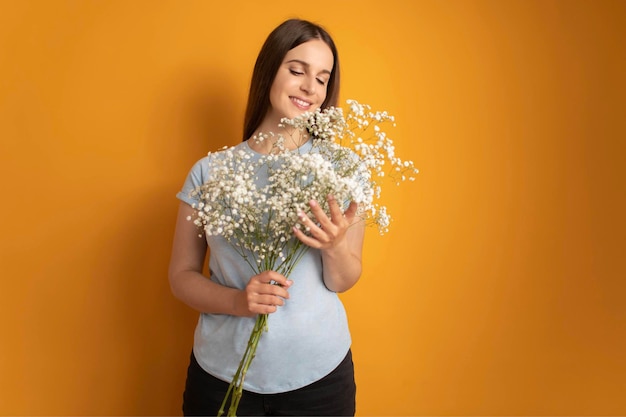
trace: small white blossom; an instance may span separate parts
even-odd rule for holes
[[[391,220],[386,208],[379,203],[385,173],[398,184],[408,179],[412,181],[418,172],[411,161],[403,161],[396,157],[393,142],[382,128],[386,123],[395,126],[394,118],[385,112],[372,112],[370,106],[347,100],[348,109],[345,115],[341,108],[333,107],[303,114],[296,118],[281,120],[280,127],[293,127],[301,133],[313,137],[312,149],[306,153],[287,150],[283,136],[269,132],[256,135],[252,140],[271,143],[272,148],[269,154],[253,160],[250,154],[244,150],[226,147],[210,155],[210,173],[208,181],[192,191],[191,196],[196,198],[194,224],[203,229],[205,236],[223,236],[254,271],[259,272],[271,269],[288,276],[308,247],[294,237],[292,228],[309,235],[312,223],[318,222],[308,206],[308,201],[317,200],[328,216],[327,196],[332,194],[344,211],[352,201],[358,203],[357,215],[370,224],[375,224],[382,235],[388,231]],[[258,340],[254,333],[267,329],[266,315],[258,315],[242,364],[248,354],[253,358]],[[232,387],[236,380],[243,381],[245,370],[233,378]],[[265,186],[259,186],[261,171],[268,181]]]
[[[252,160],[249,153],[227,146],[211,155],[211,175],[207,182],[191,193],[200,200],[194,207],[197,211],[194,223],[203,229],[207,236],[224,236],[256,272],[271,269],[288,274],[307,247],[293,237],[292,226],[308,234],[310,227],[301,225],[297,213],[304,213],[304,217],[316,222],[307,203],[313,199],[319,202],[329,215],[326,197],[332,193],[345,210],[351,200],[359,203],[358,214],[369,223],[377,226],[380,234],[387,233],[391,218],[379,201],[382,189],[381,182],[387,174],[398,184],[408,179],[412,181],[418,172],[411,161],[404,161],[395,157],[395,146],[381,126],[387,124],[395,125],[393,117],[386,112],[372,112],[370,106],[349,99],[346,114],[341,108],[335,107],[305,113],[295,119],[283,119],[280,126],[291,126],[313,137],[313,147],[308,153],[292,152],[285,147],[285,137],[268,132],[256,135],[253,139],[259,142],[268,141],[272,143],[272,151],[257,160]],[[268,176],[267,185],[259,188],[257,174],[264,170]]]

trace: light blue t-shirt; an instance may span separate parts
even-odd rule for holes
[[[290,391],[306,386],[326,376],[340,364],[350,348],[351,340],[345,309],[338,295],[325,287],[322,277],[322,261],[320,251],[310,247],[288,277],[295,282],[289,289],[290,297],[278,311],[269,315],[267,332],[262,333],[255,357],[244,380],[244,390],[268,394]],[[211,375],[230,383],[241,359],[256,318],[246,318],[227,315],[201,313],[195,332],[193,352],[200,366]],[[211,280],[225,286],[244,289],[253,273],[249,266],[224,238],[217,236],[206,236],[210,250],[209,267]],[[177,198],[191,205],[196,202],[189,194],[191,190],[205,182],[211,175],[210,157],[206,156],[193,166]],[[257,159],[262,156],[250,148],[247,142],[243,142],[235,147],[244,150]],[[308,152],[312,146],[312,140],[299,148],[298,152]]]

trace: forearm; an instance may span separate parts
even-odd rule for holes
[[[300,216],[301,221],[310,234],[305,234],[300,228],[294,227],[294,235],[308,246],[319,249],[322,255],[323,273],[323,279],[326,286],[330,291],[341,292],[346,291],[356,284],[361,275],[362,269],[362,253],[365,229],[365,223],[360,217],[356,216],[357,204],[353,202],[343,214],[333,196],[329,196],[330,219],[315,200],[310,202],[311,210],[319,224],[315,224],[305,215]]]
[[[207,248],[206,239],[198,237],[198,230],[194,223],[186,219],[194,214],[193,208],[184,203],[180,203],[168,275],[171,289],[174,296],[196,310],[204,313],[227,314],[241,316],[247,316],[251,313],[245,311],[245,293],[241,290],[224,286],[210,280],[202,274]]]
[[[329,290],[336,292],[343,292],[348,290],[356,284],[360,277],[362,272],[362,265],[361,258],[352,252],[346,244],[345,247],[338,247],[331,250],[322,251],[323,275],[324,283]]]
[[[225,314],[239,316],[248,316],[250,315],[245,306],[245,292],[241,290],[224,286],[214,282],[196,271],[182,271],[175,274],[170,277],[170,284],[173,295],[180,300],[192,308],[202,313]]]

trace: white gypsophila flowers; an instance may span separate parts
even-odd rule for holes
[[[196,223],[208,235],[224,236],[256,270],[281,268],[282,263],[287,263],[286,270],[291,269],[290,262],[300,258],[291,253],[300,249],[300,243],[293,238],[292,226],[302,227],[297,214],[303,211],[311,220],[316,221],[307,203],[312,200],[317,200],[328,214],[326,197],[332,194],[345,210],[351,200],[359,204],[358,214],[369,223],[377,226],[381,234],[387,232],[392,218],[379,202],[384,178],[389,177],[397,183],[413,179],[417,171],[411,162],[396,157],[394,144],[381,127],[385,124],[395,125],[393,117],[386,112],[372,112],[370,107],[348,99],[348,109],[345,113],[341,108],[335,107],[305,113],[294,119],[283,119],[280,125],[293,127],[312,136],[312,149],[306,153],[287,150],[284,136],[269,132],[257,135],[253,140],[272,142],[272,152],[255,159],[246,151],[228,147],[211,154],[211,175],[207,182],[194,191],[194,196],[198,198]],[[266,182],[258,180],[262,172]]]
[[[283,124],[305,130],[315,138],[320,139],[320,152],[333,161],[336,170],[346,176],[353,176],[358,169],[361,181],[353,193],[363,193],[367,196],[359,207],[360,213],[372,224],[377,225],[381,234],[387,232],[391,219],[385,208],[378,203],[381,196],[383,179],[388,176],[397,185],[406,180],[413,181],[418,171],[414,166],[413,162],[396,157],[394,144],[382,128],[385,124],[395,126],[395,118],[384,111],[372,112],[370,106],[359,103],[355,100],[347,100],[348,109],[345,113],[341,108],[332,107],[303,114],[301,117],[291,120],[282,120]]]
[[[332,194],[344,211],[352,201],[358,203],[357,214],[368,223],[376,225],[381,234],[388,232],[391,219],[386,208],[379,203],[383,180],[388,177],[399,183],[406,180],[413,180],[417,172],[412,161],[404,161],[396,157],[394,144],[381,127],[385,124],[395,125],[393,117],[384,112],[372,112],[368,106],[349,99],[346,115],[341,108],[332,107],[304,114],[294,119],[282,119],[280,127],[293,127],[301,133],[313,137],[309,152],[287,150],[285,137],[268,132],[257,135],[253,140],[272,142],[272,151],[267,155],[255,155],[240,148],[225,148],[210,155],[208,180],[191,193],[197,199],[195,223],[208,235],[224,237],[256,274],[270,269],[288,276],[308,247],[294,237],[292,230],[294,226],[308,233],[298,216],[302,213],[314,222],[318,222],[310,211],[309,201],[316,200],[325,212],[329,214],[327,197]],[[228,414],[234,416],[243,391],[243,380],[255,353],[261,333],[267,329],[267,314],[260,314],[257,318],[241,361],[218,413],[222,414],[230,392],[234,392]]]
[[[293,237],[292,226],[301,227],[298,218],[300,212],[306,213],[312,220],[316,221],[310,212],[308,201],[317,200],[328,212],[326,197],[332,194],[339,202],[360,201],[366,202],[369,193],[363,191],[355,179],[335,169],[333,162],[324,156],[330,152],[321,153],[315,149],[308,153],[291,152],[283,147],[281,141],[274,145],[281,148],[255,159],[247,152],[230,148],[211,154],[209,179],[191,194],[200,201],[195,205],[197,215],[194,221],[209,236],[224,236],[257,273],[270,268],[282,272],[291,270],[305,248]],[[266,183],[260,180],[259,175],[266,177]]]

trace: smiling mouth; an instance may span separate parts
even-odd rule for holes
[[[311,105],[311,103],[305,101],[295,97],[290,97],[291,101],[299,108],[303,110],[307,110]]]

